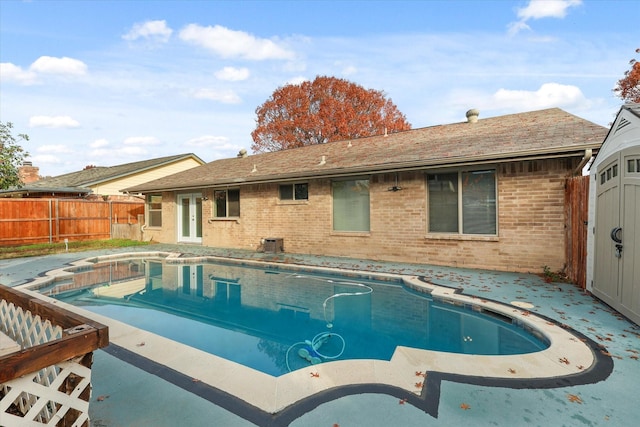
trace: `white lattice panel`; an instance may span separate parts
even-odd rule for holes
[[[42,321],[41,316],[34,316],[28,311],[16,306],[12,303],[7,303],[6,300],[0,300],[0,327],[4,333],[14,340],[24,348],[28,348],[37,345],[62,337],[62,328],[58,326],[53,326],[49,320]]]
[[[88,413],[91,385],[91,370],[80,363],[82,357],[76,360],[64,361],[10,381],[0,384],[0,425],[4,427],[55,426],[64,418],[73,421],[64,425],[79,426],[87,426],[89,422]],[[29,311],[25,311],[4,300],[0,300],[0,329],[25,348],[51,341],[62,337],[62,328],[52,325],[48,320],[43,322],[39,316],[33,316]]]

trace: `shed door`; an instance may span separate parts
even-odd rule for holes
[[[595,265],[593,294],[635,322],[640,324],[640,247],[640,184],[640,147],[633,147],[615,154],[604,161],[598,171],[597,182],[595,256]]]
[[[619,286],[620,259],[617,255],[615,243],[611,236],[612,232],[620,226],[620,199],[619,152],[605,161],[599,169],[596,179],[597,190],[596,207],[595,267],[594,276],[593,293],[611,306],[616,306],[619,299]]]
[[[622,308],[621,312],[640,324],[640,145],[623,151],[622,156],[622,163],[623,171],[621,184],[622,188],[622,213],[623,253],[621,270],[621,300]]]

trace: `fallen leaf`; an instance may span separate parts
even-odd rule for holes
[[[516,373],[516,370],[511,368],[509,368],[508,371],[509,373],[514,374]]]
[[[407,401],[407,399],[400,399],[399,402],[400,405],[404,405]]]
[[[109,395],[101,395],[96,398],[96,401],[103,401],[108,398],[109,398]]]
[[[424,378],[426,378],[426,373],[425,373],[421,371],[416,371],[415,374],[416,376],[420,376]]]
[[[568,394],[567,397],[570,402],[581,404],[583,403],[582,399],[578,396],[573,394]]]
[[[145,342],[142,342],[135,345],[138,347],[140,347],[145,346]]]
[[[561,358],[559,358],[559,360],[560,362],[568,365],[570,364],[569,360],[565,357]]]
[[[312,372],[310,373],[311,377],[315,378],[319,378],[320,377],[319,373],[315,372],[316,373]]]
[[[467,403],[462,403],[460,406],[460,408],[464,410],[468,410],[470,409],[470,405],[466,404]]]
[[[415,387],[418,388],[422,388],[423,386],[423,382],[417,382],[416,384],[415,382]]]

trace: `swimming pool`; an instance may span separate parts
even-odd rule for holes
[[[262,267],[219,262],[179,263],[156,257],[102,261],[69,270],[74,273],[39,290],[44,294],[93,312],[207,352],[274,376],[330,361],[367,359],[390,360],[398,346],[442,352],[479,355],[513,355],[537,352],[547,348],[549,343],[544,336],[503,314],[479,309],[477,305],[455,303],[451,300],[435,299],[428,293],[420,293],[406,286],[401,277],[383,276],[340,275],[300,268]]]
[[[108,326],[110,345],[102,350],[110,355],[225,407],[237,409],[240,404],[243,413],[288,414],[350,394],[367,393],[386,393],[436,416],[441,381],[448,381],[516,388],[546,388],[596,382],[610,373],[612,362],[593,341],[562,324],[518,306],[466,294],[463,289],[440,286],[418,276],[341,269],[317,265],[311,268],[267,257],[268,263],[260,259],[186,255],[179,252],[148,251],[144,253],[125,253],[82,259],[43,273],[16,288],[29,295],[50,304],[57,304]],[[102,282],[101,292],[112,292],[115,299],[144,291],[148,281],[151,290],[161,286],[157,274],[134,260],[160,260],[166,265],[189,266],[188,270],[172,268],[174,292],[182,288],[183,300],[200,293],[196,278],[200,274],[209,281],[209,287],[202,286],[203,299],[211,289],[210,285],[220,282],[220,295],[227,295],[223,299],[233,302],[235,275],[209,277],[190,266],[211,261],[263,270],[262,279],[273,274],[305,276],[310,272],[325,279],[346,278],[350,283],[376,279],[386,285],[368,295],[372,312],[385,313],[384,306],[398,305],[398,301],[384,293],[400,287],[404,311],[410,313],[405,298],[411,295],[412,304],[424,304],[425,295],[435,304],[455,319],[462,310],[483,313],[495,321],[515,324],[549,344],[542,350],[523,354],[485,355],[444,352],[398,345],[389,360],[371,359],[336,360],[274,376],[97,313],[45,296],[40,292],[69,292],[88,293],[83,288],[92,286],[84,272],[90,272],[99,263],[117,261],[116,268],[102,269]],[[326,298],[324,294],[293,304],[281,300],[290,321],[303,317],[327,330],[322,305]],[[337,331],[339,323],[350,325],[350,320],[332,317],[342,313],[339,305],[362,296],[346,296],[329,299],[327,321],[334,323]],[[282,289],[281,298],[291,297],[295,288],[300,286],[299,277],[290,277],[291,283]],[[251,294],[241,292],[241,303],[260,302],[262,293]],[[463,333],[461,346],[479,345],[474,335]],[[467,331],[467,324],[459,320],[456,332]],[[351,348],[354,343],[347,335],[346,347]],[[295,363],[303,361],[293,349]],[[402,321],[409,325],[413,319],[408,316]],[[378,319],[371,325],[376,326],[387,319]],[[363,313],[355,308],[345,313]],[[324,283],[328,290],[334,289],[330,283]],[[402,330],[405,323],[396,326]],[[178,278],[179,270],[185,275]]]

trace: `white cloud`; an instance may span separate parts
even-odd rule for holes
[[[283,59],[293,59],[293,52],[278,44],[273,40],[257,38],[251,34],[241,31],[235,31],[219,25],[205,27],[195,24],[190,24],[181,30],[179,35],[182,40],[205,48],[225,58],[240,58],[252,60]]]
[[[160,141],[155,137],[147,136],[142,137],[131,137],[127,138],[122,142],[126,145],[136,146],[159,145]]]
[[[60,157],[50,154],[39,155],[31,156],[30,158],[34,165],[58,165],[63,163]]]
[[[507,27],[508,29],[508,34],[513,36],[521,31],[526,30],[531,30],[531,27],[523,21],[516,21],[518,22],[513,22],[509,23]]]
[[[583,0],[530,0],[527,6],[517,10],[518,21],[508,24],[508,31],[510,35],[514,35],[523,30],[529,30],[531,29],[527,22],[532,19],[552,18],[563,19],[567,15],[569,8],[580,6]]]
[[[357,69],[355,66],[350,65],[343,68],[342,73],[342,75],[346,76],[350,76],[356,74],[358,70]]]
[[[206,99],[220,102],[226,104],[238,104],[242,102],[241,98],[237,94],[231,90],[222,90],[222,91],[210,89],[200,89],[193,92],[193,97],[197,99]]]
[[[526,7],[518,9],[517,15],[521,20],[526,21],[530,19],[553,18],[564,18],[567,14],[567,10],[572,7],[578,6],[582,4],[582,0],[531,0]]]
[[[62,144],[58,144],[56,145],[43,145],[38,147],[37,150],[40,153],[70,153],[75,152],[67,146]]]
[[[128,33],[122,36],[123,39],[133,41],[142,38],[152,41],[167,42],[173,33],[172,29],[168,27],[165,20],[155,20],[153,21],[147,21],[143,23],[136,23]]]
[[[37,79],[37,74],[31,71],[26,71],[22,69],[22,68],[11,63],[0,63],[0,81],[15,81],[22,84],[26,85],[36,83]]]
[[[249,77],[250,71],[246,68],[225,67],[215,73],[216,78],[227,81],[240,81],[245,80]]]
[[[48,128],[76,128],[80,126],[79,122],[68,116],[32,116],[29,120],[29,126],[33,128],[43,127]]]
[[[47,56],[42,56],[30,65],[30,70],[39,73],[69,75],[84,75],[87,71],[87,65],[81,61],[76,59],[65,57],[59,58]]]
[[[298,85],[303,83],[304,82],[310,80],[302,76],[298,76],[290,79],[285,83],[288,85]]]
[[[126,159],[127,162],[131,162],[148,156],[148,151],[146,148],[138,146],[128,146],[124,147],[120,147],[115,149],[106,149],[100,148],[92,150],[89,154],[90,157],[96,159],[101,159],[104,165],[104,159],[109,159],[111,164],[118,164],[123,163],[118,159]],[[90,164],[99,164],[101,161],[96,162],[91,160]]]
[[[199,137],[191,139],[185,142],[185,146],[202,148],[200,147],[211,147],[228,148],[229,138],[222,136],[204,135]]]
[[[126,146],[128,147],[123,147],[117,150],[116,149],[117,154],[119,157],[126,156],[147,155],[148,154],[148,150],[142,147],[138,146]]]
[[[588,102],[582,92],[578,87],[571,85],[565,85],[554,83],[544,83],[537,91],[515,90],[499,89],[492,97],[492,107],[520,110],[531,110],[555,107],[579,106],[584,105]]]
[[[108,140],[104,139],[98,139],[88,145],[92,148],[99,148],[104,147],[109,145],[109,144]]]

